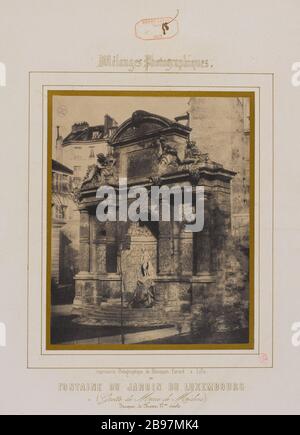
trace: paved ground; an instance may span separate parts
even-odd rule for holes
[[[158,339],[150,341],[151,342],[147,341],[147,344],[197,344],[201,345],[210,344],[244,344],[248,343],[248,330],[243,330],[234,332],[229,335],[222,333],[217,333],[213,335],[206,334],[208,335],[205,338],[201,337],[198,338],[189,334],[179,334],[163,339]]]
[[[110,344],[121,344],[121,328],[110,326],[91,326],[81,325],[73,321],[77,318],[72,313],[72,305],[65,305],[63,306],[57,306],[53,307],[53,313],[51,323],[51,332],[52,344]],[[237,343],[242,344],[248,342],[248,331],[244,330],[234,333],[229,337],[220,333],[213,336],[207,335],[205,339],[199,337],[198,339],[188,334],[178,334],[178,332],[174,327],[144,328],[124,327],[124,331],[126,338],[126,344],[184,344],[224,344]]]
[[[164,328],[162,329],[148,330],[148,331],[129,333],[125,334],[125,344],[138,344],[146,341],[159,340],[163,340],[166,338],[172,337],[178,334],[177,330],[174,328]],[[72,341],[64,343],[62,344],[122,344],[121,335],[117,335],[113,336],[99,337],[97,338]]]

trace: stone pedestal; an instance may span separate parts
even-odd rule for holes
[[[121,289],[121,279],[119,275],[115,274],[105,275],[81,272],[75,278],[75,289],[76,291],[75,296],[74,305],[77,309],[88,305],[92,305],[99,306],[104,301],[110,298],[114,298],[119,297]]]
[[[205,336],[210,329],[209,320],[209,313],[213,307],[215,302],[215,297],[216,277],[212,275],[208,274],[205,276],[201,276],[193,277],[192,282],[192,313],[191,330],[193,335],[198,336]]]
[[[191,305],[191,279],[177,276],[159,276],[155,281],[156,285],[157,295],[157,303],[163,306],[166,312],[170,311],[183,312]]]
[[[74,307],[80,307],[93,304],[98,305],[101,303],[101,298],[99,294],[99,286],[98,279],[92,274],[88,272],[80,272],[75,278],[75,294]]]

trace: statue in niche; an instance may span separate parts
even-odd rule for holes
[[[143,247],[140,268],[140,276],[137,281],[137,286],[135,290],[132,298],[128,305],[133,308],[151,308],[155,303],[155,281],[154,283],[155,272],[151,262],[151,259],[148,251]]]
[[[150,256],[148,251],[145,250],[145,248],[143,248],[142,252],[141,267],[142,271],[142,275],[147,278],[151,278],[153,279],[155,275],[154,269],[152,265]]]

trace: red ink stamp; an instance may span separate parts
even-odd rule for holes
[[[141,20],[135,24],[135,34],[138,39],[145,40],[153,40],[172,39],[178,34],[179,30],[179,24],[177,19],[179,14],[179,10],[174,18],[170,17],[150,18]]]

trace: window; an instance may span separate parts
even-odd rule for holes
[[[90,153],[89,158],[95,158],[95,149],[94,148],[90,148]]]
[[[100,132],[98,131],[94,131],[92,135],[92,138],[93,140],[101,138],[100,137]]]

